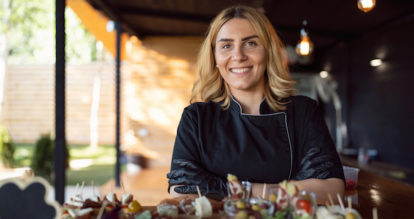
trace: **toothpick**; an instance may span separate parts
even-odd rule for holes
[[[378,219],[378,216],[377,209],[375,206],[372,210],[373,214],[373,219]]]
[[[81,189],[79,190],[81,190],[80,197],[83,201],[83,190],[85,182],[86,181],[82,181]]]
[[[199,197],[201,197],[201,193],[198,185],[196,186]]]
[[[344,211],[345,209],[343,204],[342,199],[339,194],[340,193],[337,193],[337,197],[342,210]]]
[[[267,184],[265,182],[264,184],[262,194],[262,198],[265,199],[266,191]]]
[[[105,208],[106,207],[108,202],[104,201],[100,209],[98,214],[97,219],[101,219],[103,215]]]
[[[351,198],[349,195],[347,198],[348,203],[348,207],[351,212],[352,209],[352,203]]]
[[[335,205],[334,204],[332,197],[330,193],[328,193],[328,198],[330,202],[331,206]]]

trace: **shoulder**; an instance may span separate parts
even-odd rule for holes
[[[193,103],[190,105],[184,108],[184,114],[189,114],[193,116],[209,114],[213,113],[222,109],[219,103],[216,103],[212,101],[207,101],[209,102],[199,102]]]
[[[288,98],[287,99],[287,105],[288,109],[295,109],[300,110],[298,109],[306,110],[310,110],[318,108],[318,102],[315,100],[309,97],[300,95],[295,95],[297,96],[292,96]]]

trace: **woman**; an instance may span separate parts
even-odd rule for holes
[[[274,29],[266,17],[252,8],[244,6],[237,6],[223,10],[212,22],[199,54],[197,74],[192,93],[191,106],[185,107],[178,129],[172,157],[171,171],[168,175],[170,197],[176,197],[185,194],[196,194],[198,185],[202,193],[213,199],[221,199],[227,194],[226,175],[230,173],[236,175],[241,180],[247,180],[253,183],[252,188],[253,196],[260,196],[265,183],[271,186],[285,180],[295,182],[300,188],[317,193],[318,203],[325,203],[329,194],[344,194],[344,178],[342,166],[322,116],[315,101],[302,96],[293,96],[293,82],[288,71],[282,45]]]

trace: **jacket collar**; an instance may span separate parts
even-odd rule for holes
[[[260,114],[268,114],[275,113],[269,106],[266,100],[266,98],[263,98],[262,102],[261,102],[259,110]],[[234,111],[239,113],[240,114],[244,114],[242,111],[241,104],[232,96],[230,96],[231,102],[230,101],[230,106],[229,108]]]

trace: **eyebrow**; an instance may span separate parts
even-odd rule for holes
[[[254,38],[258,38],[258,35],[253,35],[249,36],[242,38],[242,41],[244,41]],[[229,42],[234,41],[233,39],[223,38],[222,38],[217,41],[219,42]]]

